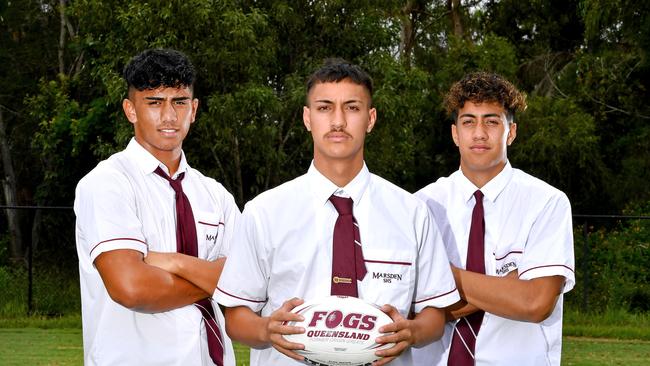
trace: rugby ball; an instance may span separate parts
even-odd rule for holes
[[[383,312],[375,305],[354,297],[340,296],[331,296],[320,300],[304,303],[291,311],[301,315],[305,318],[300,322],[287,322],[288,325],[303,327],[306,331],[300,334],[284,335],[285,339],[292,342],[304,344],[305,349],[295,351],[305,357],[305,361],[309,364],[321,366],[358,366],[371,365],[372,362],[381,358],[375,355],[376,351],[393,347],[394,343],[382,344],[375,343],[375,339],[383,334],[378,331],[382,326],[393,322],[391,318]]]

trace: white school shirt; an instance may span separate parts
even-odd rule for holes
[[[76,217],[76,237],[81,287],[84,354],[84,365],[213,365],[208,352],[206,335],[200,311],[193,305],[155,314],[134,312],[115,302],[111,299],[93,262],[103,252],[119,249],[136,250],[146,255],[149,250],[164,252],[176,252],[176,225],[175,194],[168,181],[153,172],[159,165],[168,174],[167,168],[132,138],[126,149],[101,162],[77,184],[74,206]],[[213,260],[228,255],[234,227],[240,213],[231,195],[216,181],[189,167],[183,154],[178,172],[173,177],[185,171],[182,187],[191,204],[197,230],[199,258]],[[225,365],[235,365],[231,341],[223,330]],[[217,305],[213,303],[222,331],[224,320]]]
[[[503,170],[482,188],[485,226],[485,267],[487,275],[504,276],[517,269],[519,278],[525,280],[541,277],[558,275],[565,277],[563,293],[572,289],[575,283],[572,220],[570,204],[564,193],[536,178],[512,167],[508,162]],[[562,334],[563,295],[560,295],[553,312],[548,318],[540,323],[534,323],[510,320],[486,312],[476,342],[476,365],[560,365]],[[441,178],[417,192],[416,196],[427,203],[442,233],[451,263],[460,268],[465,268],[471,217],[475,202],[473,194],[477,189],[459,170],[447,178]],[[441,340],[414,351],[414,365],[447,365],[448,354],[455,322],[448,322],[445,327],[445,333]]]
[[[307,174],[261,194],[247,204],[236,230],[235,239],[237,243],[227,261],[215,294],[215,299],[226,307],[245,306],[267,317],[287,300],[296,297],[309,301],[330,295],[331,280],[333,230],[338,214],[328,198],[335,192],[353,198],[353,212],[358,224],[367,274],[358,285],[359,298],[379,305],[392,304],[405,318],[411,309],[418,313],[426,306],[443,307],[456,303],[459,298],[441,238],[425,204],[397,186],[369,172],[365,164],[359,174],[347,185],[340,189],[320,173],[312,164]],[[283,366],[304,365],[281,354],[271,347],[251,350],[251,366]],[[412,366],[410,351],[406,352],[390,364],[397,366]]]

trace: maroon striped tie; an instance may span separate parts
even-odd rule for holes
[[[171,179],[159,166],[154,172],[168,181],[175,192],[177,223],[176,233],[177,245],[177,252],[197,257],[198,255],[198,248],[196,227],[190,203],[182,188],[182,182],[185,173],[179,174],[176,180]],[[206,298],[195,302],[195,306],[201,311],[206,329],[209,353],[212,360],[218,366],[223,366],[223,346],[221,334],[215,319],[214,309],[209,299]]]
[[[357,282],[362,280],[366,273],[366,269],[362,251],[358,226],[353,215],[353,202],[351,198],[345,198],[332,195],[330,200],[336,209],[339,215],[335,224],[333,238],[333,251],[332,272],[331,295],[342,295],[358,297]]]
[[[478,311],[462,318],[456,323],[452,340],[448,361],[448,366],[470,366],[475,364],[475,348],[476,340],[484,315],[484,311]],[[484,248],[484,239],[485,229],[483,203],[483,193],[478,189],[474,194],[476,202],[472,214],[472,218],[469,236],[466,269],[473,272],[485,274]]]

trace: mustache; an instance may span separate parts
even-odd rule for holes
[[[341,134],[341,133],[349,137],[351,137],[353,136],[342,128],[332,128],[330,131],[325,134],[325,137],[328,137],[333,134]]]

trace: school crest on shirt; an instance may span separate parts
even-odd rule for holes
[[[384,283],[391,283],[394,281],[402,281],[402,274],[398,273],[380,272],[372,272],[372,278],[375,279],[383,280]]]
[[[499,268],[496,270],[496,274],[499,275],[503,275],[508,273],[516,269],[517,269],[517,265],[514,261],[510,261],[506,263],[505,263]]]

